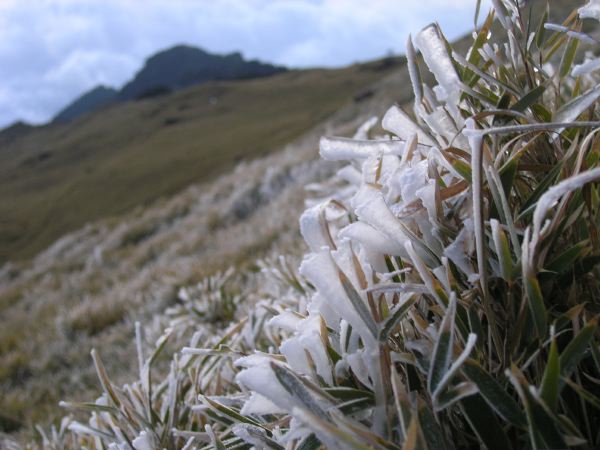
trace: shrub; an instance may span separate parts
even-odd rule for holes
[[[395,105],[385,114],[381,125],[390,135],[369,139],[371,120],[353,139],[322,138],[320,148],[323,159],[348,162],[337,174],[342,184],[326,201],[308,209],[300,220],[302,233],[310,249],[297,275],[285,260],[263,264],[263,277],[244,279],[236,312],[227,304],[178,318],[147,359],[140,328],[137,333],[140,379],[120,390],[111,384],[97,354],[93,356],[105,393],[95,404],[71,405],[92,411],[88,425],[73,421],[69,428],[86,448],[248,448],[340,449],[455,448],[597,448],[600,444],[600,349],[598,339],[600,237],[598,231],[600,164],[597,59],[573,66],[580,47],[597,41],[581,32],[581,17],[600,18],[600,3],[593,1],[559,25],[528,21],[516,2],[497,0],[465,57],[453,51],[436,24],[423,29],[413,40],[438,85],[428,86],[411,39],[407,43],[407,60],[415,98],[412,116]],[[152,364],[168,336],[189,319],[199,327],[189,346],[173,358],[169,374],[159,383],[150,376]],[[232,322],[221,333],[204,335],[206,316]],[[496,15],[507,43],[492,44],[490,33]]]

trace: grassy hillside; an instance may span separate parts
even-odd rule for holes
[[[315,159],[319,136],[324,134],[351,135],[362,121],[373,114],[381,114],[390,98],[402,104],[410,99],[405,65],[383,68],[381,61],[367,66],[331,71],[290,72],[275,84],[286,97],[277,98],[258,80],[241,84],[218,84],[222,101],[214,105],[223,117],[212,117],[213,129],[199,119],[208,117],[206,90],[200,88],[152,102],[126,105],[140,114],[151,106],[172,105],[153,119],[153,125],[132,130],[120,125],[119,132],[133,139],[138,132],[142,143],[160,139],[188,144],[199,153],[189,158],[194,167],[172,163],[181,173],[160,169],[160,161],[167,168],[173,154],[184,154],[180,147],[165,145],[162,155],[155,146],[154,158],[163,157],[157,162],[141,158],[130,170],[153,167],[157,176],[135,180],[149,190],[162,182],[184,183],[186,174],[193,180],[210,180],[190,187],[115,217],[97,220],[66,235],[31,260],[0,267],[0,433],[18,428],[28,436],[34,423],[46,424],[65,414],[58,406],[59,399],[86,400],[97,395],[97,380],[88,355],[92,347],[109,356],[107,368],[117,382],[126,380],[136,368],[131,364],[133,320],[152,321],[155,314],[173,302],[178,288],[229,266],[246,267],[276,248],[276,253],[300,252],[304,248],[299,238],[298,216],[304,205],[305,185],[330,175],[333,167],[323,166]],[[168,126],[159,124],[177,113],[176,100],[191,107],[183,112],[196,118]],[[252,85],[256,106],[244,102],[237,105],[226,93],[241,99]],[[240,155],[248,158],[273,150],[266,157],[259,156],[230,169]],[[90,211],[99,205],[85,203],[84,192],[70,192]],[[240,110],[235,122],[227,123],[226,107]],[[120,187],[120,205],[137,192]],[[82,129],[98,118],[90,116],[71,129]],[[119,162],[121,155],[109,148],[102,150]],[[242,111],[249,115],[245,118],[254,128],[242,128]],[[70,212],[65,198],[61,199],[61,213]],[[344,105],[332,115],[326,105]],[[269,117],[269,123],[261,123],[254,115]],[[105,119],[122,109],[107,110]],[[98,136],[90,143],[101,149]],[[268,108],[266,98],[278,103]],[[94,184],[85,179],[89,193]],[[365,85],[369,79],[379,80],[375,84]],[[315,124],[306,134],[302,128]],[[176,129],[188,136],[178,138]],[[309,85],[320,90],[311,94]],[[116,191],[107,181],[107,190]],[[44,192],[36,191],[40,200]],[[285,137],[299,135],[295,140]]]
[[[0,260],[31,257],[69,229],[77,230],[31,261],[0,267],[0,432],[19,429],[28,436],[34,422],[46,424],[65,414],[57,406],[58,399],[89,400],[98,394],[97,380],[88,353],[93,346],[99,350],[114,382],[119,386],[137,370],[131,358],[136,353],[131,339],[134,320],[150,323],[159,319],[161,310],[175,302],[177,289],[232,265],[242,274],[256,259],[271,254],[301,253],[305,250],[298,233],[298,216],[304,205],[305,185],[329,177],[326,167],[313,161],[319,136],[353,134],[361,118],[383,114],[392,103],[406,104],[413,98],[405,65],[390,67],[380,62],[338,70],[296,71],[263,80],[212,84],[163,97],[117,106],[68,124],[29,131],[18,126],[11,135],[0,132]],[[462,39],[455,47],[464,55],[469,40]],[[230,172],[238,159],[254,159]],[[185,190],[180,190],[191,182],[208,181]],[[118,219],[95,220],[112,215]],[[88,220],[92,225],[80,228]]]
[[[294,71],[265,79],[212,83],[167,96],[115,106],[84,117],[69,124],[48,126],[34,130],[0,147],[0,262],[31,257],[66,232],[103,217],[122,214],[133,207],[173,193],[194,182],[208,180],[230,168],[240,160],[265,154],[297,137],[349,102],[367,86],[389,73],[393,66],[381,62],[341,69]]]

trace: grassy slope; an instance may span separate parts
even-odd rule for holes
[[[132,320],[144,317],[146,306],[171,301],[173,290],[219,268],[246,263],[260,257],[276,241],[288,239],[291,233],[297,246],[297,217],[303,206],[304,182],[294,187],[288,199],[268,208],[254,204],[259,169],[283,174],[284,187],[290,174],[282,165],[286,158],[301,161],[314,158],[318,137],[324,133],[353,133],[357,118],[377,112],[373,105],[385,105],[380,98],[404,92],[407,78],[405,65],[375,71],[379,64],[331,71],[318,70],[289,73],[270,79],[205,86],[152,101],[133,103],[84,118],[72,125],[35,131],[59,139],[62,151],[40,163],[45,184],[56,171],[58,188],[33,189],[34,168],[15,167],[24,179],[0,180],[2,188],[24,186],[11,203],[3,192],[4,209],[25,200],[31,202],[19,214],[39,220],[35,228],[43,230],[45,219],[55,234],[65,222],[74,228],[83,215],[102,214],[104,197],[111,196],[117,217],[100,220],[64,238],[69,242],[64,251],[49,249],[34,260],[21,262],[0,276],[0,432],[17,426],[2,422],[11,418],[28,437],[33,421],[46,424],[65,413],[56,406],[60,399],[87,400],[97,395],[96,377],[89,360],[89,349],[95,347],[108,358],[105,364],[118,384],[130,371]],[[292,142],[288,149],[248,163],[234,173],[227,173],[238,157],[258,156]],[[189,181],[203,180],[215,178],[170,197],[166,194]],[[374,95],[359,102],[352,101],[353,96],[375,81]],[[242,218],[237,217],[239,208],[246,204],[262,213]],[[48,194],[59,200],[45,210],[33,211]],[[149,202],[158,195],[164,198],[120,215],[134,201]],[[115,175],[136,177],[132,183],[119,185]],[[377,81],[390,75],[401,80],[390,86]],[[35,154],[21,143],[21,161]],[[101,121],[116,127],[101,134],[98,129]],[[101,261],[92,263],[97,246],[103,248]],[[183,117],[181,122],[165,127],[166,118]],[[207,99],[216,94],[221,100],[211,108]],[[60,173],[72,173],[76,180],[61,180]],[[90,167],[93,162],[101,166],[86,172],[79,167]],[[113,174],[112,180],[102,180],[100,174]],[[86,139],[91,150],[80,147]],[[67,202],[79,202],[77,210]],[[401,95],[397,100],[402,103],[408,99]]]
[[[317,70],[295,71],[267,78],[240,82],[213,83],[189,89],[169,96],[115,106],[64,125],[56,125],[40,128],[0,148],[0,260],[29,258],[66,232],[102,217],[122,214],[133,207],[176,192],[192,182],[205,181],[230,168],[239,160],[264,154],[290,141],[329,116],[366,86],[389,73],[389,69],[377,64],[334,70]],[[217,104],[211,104],[210,98],[217,98]]]
[[[81,155],[93,172],[79,175],[84,181],[70,181],[71,190],[86,187],[87,191],[72,192],[57,203],[61,216],[69,213],[65,200],[76,197],[81,203],[80,210],[72,212],[77,220],[83,212],[101,215],[97,190],[93,201],[87,202],[83,194],[91,192],[101,173],[117,172],[115,165],[127,160],[129,172],[140,177],[130,187],[144,187],[141,193],[130,192],[140,201],[149,201],[159,195],[165,195],[186,184],[185,180],[202,180],[228,170],[239,154],[248,157],[268,151],[297,134],[351,99],[362,87],[389,72],[373,72],[352,68],[335,71],[310,71],[285,74],[271,79],[239,83],[225,83],[193,89],[160,99],[124,105],[65,126],[35,131],[26,141],[0,148],[0,261],[7,256],[8,216],[14,233],[18,234],[27,214],[38,222],[31,222],[38,230],[42,230],[44,217],[57,233],[58,225],[51,222],[61,218],[46,211],[31,213],[37,199],[42,205],[43,193],[33,190],[34,168],[13,168],[28,158],[45,150],[35,150],[36,143],[60,138],[62,160],[73,164],[68,173],[77,174],[76,156]],[[56,321],[81,302],[82,293],[91,291],[88,282],[75,280],[77,262],[57,260],[56,264],[72,264],[74,268],[65,270],[63,287],[57,281],[57,295],[48,301],[40,301],[40,292],[46,292],[49,288],[36,278],[22,286],[23,293],[0,289],[0,423],[3,413],[23,421],[35,420],[47,422],[63,412],[56,409],[58,398],[87,399],[94,397],[88,392],[91,385],[96,393],[96,381],[87,353],[92,345],[99,347],[102,353],[111,355],[108,362],[122,368],[128,357],[121,355],[132,349],[124,344],[131,341],[131,324],[127,322],[109,326],[92,338],[77,336],[77,347],[66,353],[56,334]],[[381,114],[392,102],[405,103],[411,98],[406,71],[404,66],[379,88],[375,96],[367,101],[347,108],[344,117],[354,117],[358,111]],[[18,212],[14,205],[26,198],[26,193],[17,191],[18,185],[32,190],[27,196],[29,209]],[[59,159],[55,155],[40,164],[49,180],[53,163],[57,169]],[[121,208],[105,212],[116,215],[127,209],[124,202],[130,195],[125,185],[117,191],[128,195],[118,199]],[[50,367],[43,361],[46,354],[63,356],[58,367]],[[215,262],[215,255],[210,254],[205,257],[193,256],[197,266],[192,271],[198,271],[206,261]],[[128,259],[118,250],[114,258],[136,271],[142,271]],[[91,296],[92,302],[102,303],[115,294],[110,292]],[[85,156],[84,142],[93,150],[102,151],[103,158]],[[216,93],[221,95],[221,102],[211,110],[207,99]],[[186,121],[169,126],[163,126],[167,117],[183,117]],[[8,164],[24,178],[6,179]],[[211,123],[203,125],[201,118],[218,111],[222,117],[213,117]],[[213,157],[211,171],[201,168],[204,157]],[[160,170],[167,161],[183,173]],[[150,150],[141,165],[137,159],[147,146]],[[17,386],[10,380],[20,373],[26,373]],[[89,278],[104,285],[104,279],[93,272]],[[39,369],[31,368],[28,359],[40,361]],[[250,122],[256,125],[251,131],[238,126]],[[100,132],[100,123],[108,124],[113,130]],[[62,374],[72,373],[78,381],[66,380]],[[553,8],[571,9],[572,5],[557,5]],[[17,193],[10,203],[6,192]],[[116,196],[112,182],[106,188]],[[74,228],[83,221],[76,220],[69,225]],[[256,224],[249,223],[249,229],[258,230]],[[226,91],[223,95],[216,91],[217,86]],[[269,145],[259,137],[266,135]],[[101,169],[91,166],[102,162]],[[123,277],[134,278],[128,271]],[[32,245],[27,254],[35,253]],[[248,113],[250,117],[243,117],[241,111]],[[65,192],[70,187],[63,181]],[[252,104],[241,100],[251,98]],[[252,106],[258,101],[262,108]],[[116,287],[121,290],[124,280]],[[11,154],[23,155],[14,159]],[[190,162],[189,167],[181,160]],[[34,235],[30,228],[28,236]]]

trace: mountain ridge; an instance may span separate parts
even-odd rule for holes
[[[141,97],[150,90],[164,88],[170,91],[176,91],[202,82],[252,78],[272,75],[286,70],[285,68],[253,60],[245,60],[240,52],[236,52],[223,55],[213,54],[202,49],[187,45],[176,45],[166,50],[160,51],[145,60],[144,64],[131,81],[125,84],[118,94],[118,98],[123,101],[134,100]]]
[[[67,122],[80,116],[100,109],[114,103],[136,100],[162,95],[211,81],[236,80],[269,76],[286,71],[287,68],[255,60],[246,60],[240,52],[225,54],[211,53],[201,48],[184,44],[179,44],[157,52],[146,58],[141,68],[119,89],[102,85],[98,85],[83,93],[60,110],[53,118],[52,122]]]

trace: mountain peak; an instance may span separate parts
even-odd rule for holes
[[[222,55],[210,53],[200,48],[184,44],[179,44],[172,47],[162,50],[147,58],[144,65],[128,83],[119,91],[109,87],[99,85],[83,94],[59,112],[52,121],[57,122],[67,122],[83,114],[91,112],[115,102],[134,100],[163,94],[210,81],[253,78],[267,76],[284,71],[286,68],[254,60],[245,60],[240,52],[234,52]]]
[[[266,76],[283,71],[284,68],[256,61],[246,61],[239,52],[222,55],[210,53],[202,49],[187,45],[181,44],[161,51],[148,58],[142,68],[129,83],[125,85],[119,94],[119,100],[133,100],[147,96],[150,92],[168,92],[178,90],[192,85],[211,81],[250,78]]]

